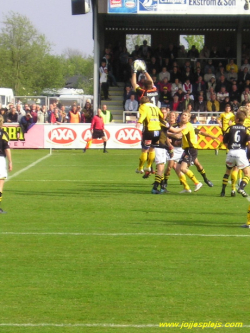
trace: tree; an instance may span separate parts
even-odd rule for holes
[[[63,64],[63,74],[66,79],[77,75],[78,81],[77,79],[76,83],[73,88],[83,89],[85,94],[93,94],[93,74],[94,62],[93,57],[85,57],[77,51],[68,49],[62,58]]]
[[[188,45],[188,50],[190,50],[193,44],[194,45],[195,45],[199,52],[203,48],[204,44],[204,35],[188,35],[184,37],[183,38],[187,41]]]
[[[52,78],[45,80],[44,77],[44,72],[46,65],[51,64],[53,58],[49,58],[50,44],[46,39],[44,35],[38,33],[27,17],[11,11],[4,21],[4,26],[0,34],[0,54],[2,71],[1,69],[0,84],[3,86],[9,87],[13,89],[16,95],[23,95],[25,90],[25,94],[36,94],[44,89],[48,81],[52,84]],[[60,80],[55,74],[53,85],[57,86]]]

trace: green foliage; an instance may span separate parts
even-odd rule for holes
[[[192,45],[195,45],[199,52],[203,48],[204,44],[204,35],[188,35],[183,38],[187,41],[188,45],[188,50],[191,49]]]
[[[61,56],[55,56],[50,54],[51,45],[44,35],[40,34],[34,27],[28,18],[17,13],[10,12],[3,21],[4,25],[0,34],[0,48],[1,68],[0,85],[4,87],[8,87],[14,90],[15,95],[38,95],[45,89],[53,89],[65,87],[65,79],[70,76],[79,75],[83,76],[82,80],[76,88],[83,88],[86,94],[93,94],[93,81],[88,79],[93,78],[93,57],[84,58],[81,54],[72,53],[69,57]]]

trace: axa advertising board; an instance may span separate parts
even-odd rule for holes
[[[91,140],[92,136],[90,129],[89,124],[78,124],[70,125],[72,124],[62,125],[48,125],[44,124],[44,148],[52,148],[84,148],[87,142]],[[141,147],[141,131],[138,129],[136,129],[134,124],[131,125],[127,124],[118,124],[114,125],[105,125],[105,135],[107,139],[107,148],[133,148],[137,149]],[[102,148],[103,143],[103,139],[94,139],[92,142],[91,148]]]

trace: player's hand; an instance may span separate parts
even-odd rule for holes
[[[12,162],[9,162],[8,169],[10,171],[12,171]]]

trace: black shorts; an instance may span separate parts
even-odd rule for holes
[[[159,146],[160,130],[158,131],[144,131],[142,135],[142,147],[145,148],[153,147],[157,147]]]
[[[94,130],[92,136],[93,139],[97,139],[102,138],[106,135],[105,134],[103,130]]]
[[[198,155],[198,152],[196,148],[186,148],[183,153],[179,162],[180,165],[183,162],[187,163],[189,166],[194,164],[194,162]]]

